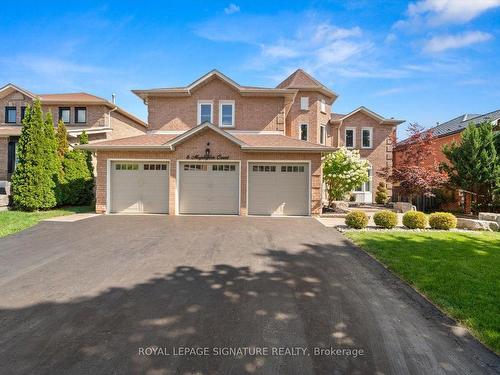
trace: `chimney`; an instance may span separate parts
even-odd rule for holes
[[[114,92],[112,95],[112,104],[116,104],[116,95]]]

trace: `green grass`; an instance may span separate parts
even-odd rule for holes
[[[92,212],[91,208],[87,206],[77,206],[73,207],[65,207],[53,210],[32,212],[14,211],[0,211],[0,238],[11,234],[16,233],[35,225],[40,221],[48,218],[73,214],[76,213]]]
[[[357,244],[370,253],[394,272],[415,287],[450,316],[468,328],[480,340],[496,352],[500,353],[500,233],[484,232],[470,233],[448,232],[427,232],[423,233],[390,231],[392,232],[349,231],[345,234]]]

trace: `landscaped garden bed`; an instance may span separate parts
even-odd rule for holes
[[[378,231],[352,230],[345,233],[348,238],[372,255],[429,299],[447,314],[469,329],[476,337],[496,352],[500,353],[500,270],[500,233],[484,232],[469,232],[424,230],[419,232],[411,230],[384,230]]]

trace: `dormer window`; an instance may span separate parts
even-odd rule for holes
[[[300,100],[300,109],[304,111],[310,110],[309,109],[309,97],[301,97]]]
[[[203,122],[208,122],[213,123],[213,102],[211,101],[199,101],[198,104],[198,118],[197,120],[198,124],[205,123]]]
[[[234,121],[235,105],[234,101],[220,101],[219,116],[219,126],[222,127],[233,127],[235,126]]]

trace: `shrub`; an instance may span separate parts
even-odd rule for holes
[[[362,211],[352,211],[346,215],[345,222],[348,227],[356,229],[361,229],[367,226],[368,222],[368,216]]]
[[[388,210],[385,210],[375,213],[373,218],[376,225],[383,228],[390,229],[394,228],[397,224],[398,220],[397,214],[394,212]]]
[[[403,225],[410,229],[423,229],[426,227],[427,223],[427,219],[426,215],[422,212],[416,211],[410,211],[406,213],[405,213],[403,217]]]
[[[93,190],[94,186],[93,176],[87,167],[86,154],[80,150],[73,150],[66,153],[62,162],[64,173],[64,177],[61,183],[62,203],[68,205],[89,205],[93,199]]]
[[[384,182],[380,182],[377,187],[377,189],[375,197],[375,202],[378,204],[386,204],[388,200],[388,191]]]
[[[431,228],[436,229],[448,230],[456,227],[457,223],[457,219],[453,214],[446,212],[438,212],[432,213],[429,217],[429,224]]]

